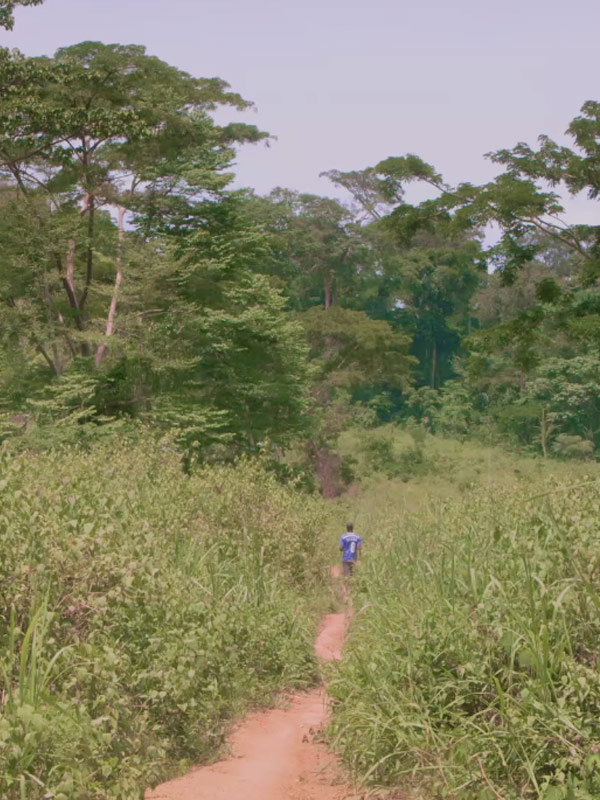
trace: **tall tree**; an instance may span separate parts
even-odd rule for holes
[[[26,260],[31,271],[27,301],[13,295],[6,300],[32,317],[30,328],[39,330],[36,346],[57,375],[74,355],[93,356],[99,367],[107,353],[107,340],[112,337],[123,280],[125,228],[137,227],[144,232],[170,232],[202,214],[202,202],[217,198],[232,177],[226,171],[233,157],[235,144],[265,138],[255,127],[235,124],[219,127],[210,115],[218,105],[231,105],[241,109],[249,105],[218,79],[196,79],[146,54],[143,47],[87,43],[58,51],[54,59],[30,59],[3,51],[0,75],[0,167],[14,212],[29,220],[21,251],[14,241],[13,256]],[[44,324],[51,325],[52,348],[40,338]],[[106,268],[107,257],[113,261],[113,276]]]
[[[406,180],[423,180],[438,189],[438,195],[415,206],[400,203],[390,215],[399,238],[408,243],[420,231],[431,230],[432,226],[443,227],[448,233],[477,234],[491,222],[500,228],[500,240],[487,250],[488,263],[511,280],[522,265],[530,261],[538,251],[538,245],[550,239],[567,248],[579,259],[585,280],[593,283],[600,273],[600,225],[571,225],[564,219],[564,207],[556,188],[576,195],[584,191],[591,200],[596,200],[600,192],[599,144],[600,138],[600,103],[589,101],[582,106],[580,115],[571,122],[567,131],[573,142],[572,148],[560,145],[543,135],[539,137],[539,147],[535,149],[524,143],[488,154],[493,162],[504,167],[504,171],[493,180],[481,186],[463,183],[455,187],[447,186],[434,168],[414,156],[387,159],[376,166],[383,188],[390,184],[390,191]]]
[[[273,242],[278,252],[278,262],[271,268],[285,283],[293,307],[303,309],[316,305],[322,305],[327,309],[337,303],[345,305],[352,304],[360,272],[364,265],[367,254],[360,230],[351,211],[335,199],[281,189],[276,189],[266,199],[267,206],[263,208],[264,225],[273,237]]]
[[[194,419],[199,409],[210,409],[220,415],[220,430],[226,434],[233,450],[252,449],[268,440],[282,446],[306,428],[309,372],[304,332],[300,324],[284,313],[285,298],[258,269],[260,261],[269,259],[269,237],[238,214],[240,208],[234,196],[214,206],[205,227],[177,241],[169,273],[165,274],[164,261],[145,300],[152,326],[146,341],[151,358],[151,376],[156,408],[167,421],[178,418],[182,428],[193,435]]]
[[[414,155],[399,158],[390,158],[362,172],[344,173],[333,171],[326,173],[336,184],[346,188],[365,211],[369,220],[366,233],[374,263],[371,272],[375,277],[376,292],[367,293],[364,307],[414,336],[412,351],[419,359],[418,381],[436,388],[453,374],[452,359],[460,347],[461,336],[468,332],[470,324],[470,299],[477,287],[484,267],[478,239],[434,214],[427,220],[422,208],[413,206],[405,201],[407,185],[415,181],[425,182],[443,195],[447,189],[441,176],[430,166]]]
[[[25,397],[46,368],[57,378],[42,399],[46,410],[63,402],[67,412],[86,407],[88,414],[144,413],[178,428],[189,449],[215,438],[238,449],[252,447],[267,437],[279,442],[303,427],[306,398],[306,350],[302,328],[283,315],[283,298],[259,272],[261,259],[270,260],[268,235],[239,213],[244,203],[226,190],[231,178],[229,169],[237,145],[266,138],[256,127],[239,124],[217,126],[211,114],[220,105],[243,109],[249,105],[218,79],[196,79],[150,56],[140,47],[86,43],[59,51],[53,59],[29,59],[5,52],[0,78],[5,102],[0,113],[1,225],[0,296],[7,309],[0,332],[4,346],[19,348],[22,358],[6,361],[13,376],[24,362],[30,367],[20,382]]]
[[[305,330],[309,346],[312,367],[311,416],[313,428],[309,443],[310,457],[320,479],[324,496],[334,496],[341,488],[339,459],[332,451],[337,437],[343,428],[352,423],[362,405],[352,402],[359,390],[370,389],[375,393],[392,388],[404,391],[410,386],[414,359],[408,352],[409,338],[391,327],[386,321],[370,319],[364,312],[335,306],[329,309],[319,306],[297,315]]]

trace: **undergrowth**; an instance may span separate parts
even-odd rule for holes
[[[553,479],[502,489],[468,492],[464,497],[431,502],[413,515],[399,502],[362,517],[366,553],[354,583],[355,614],[343,661],[329,687],[335,703],[330,732],[331,740],[359,779],[373,786],[399,787],[411,797],[486,800],[533,798],[548,800],[589,800],[600,796],[600,676],[598,653],[600,634],[600,505],[598,479],[592,476],[571,481]]]
[[[151,444],[121,448],[110,440],[86,453],[72,449],[0,457],[0,796],[5,800],[131,800],[165,776],[218,752],[231,719],[250,705],[267,703],[275,690],[307,686],[318,678],[312,650],[316,598],[330,559],[324,540],[324,510],[321,503],[280,484],[257,463],[243,462],[233,467],[215,467],[190,477],[183,476],[178,454]]]

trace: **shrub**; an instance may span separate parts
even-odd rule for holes
[[[552,451],[558,456],[563,458],[583,460],[592,458],[594,453],[594,443],[577,435],[571,435],[565,433],[557,435],[552,445]]]
[[[183,476],[177,452],[145,442],[121,450],[114,440],[84,451],[63,448],[39,455],[0,456],[0,695],[6,699],[0,710],[0,796],[5,800],[118,800],[132,800],[180,764],[213,755],[221,745],[230,720],[252,702],[266,703],[274,690],[309,685],[317,676],[312,651],[313,625],[310,602],[329,561],[323,542],[323,514],[320,502],[282,485],[256,462],[207,469],[192,477]]]

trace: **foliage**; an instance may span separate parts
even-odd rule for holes
[[[179,455],[166,438],[159,447],[143,439],[121,448],[117,438],[95,445],[90,453],[72,448],[41,454],[0,454],[0,695],[0,795],[8,800],[54,797],[61,800],[103,800],[142,797],[144,788],[186,764],[216,754],[230,722],[251,703],[267,703],[273,690],[309,685],[315,678],[311,605],[318,603],[318,588],[330,559],[322,538],[328,519],[320,503],[281,485],[255,461],[208,469],[191,477],[182,477]]]
[[[253,448],[267,437],[281,444],[303,429],[306,400],[306,359],[302,329],[284,315],[282,295],[260,272],[262,261],[270,259],[269,237],[244,216],[241,198],[225,191],[235,145],[265,138],[254,126],[216,124],[211,115],[221,105],[243,109],[250,105],[218,79],[196,79],[145,53],[144,48],[88,42],[58,51],[54,59],[26,59],[19,54],[4,54],[5,103],[1,117],[0,158],[6,179],[2,197],[5,213],[0,232],[5,254],[0,272],[0,298],[8,309],[0,333],[6,368],[0,375],[0,406],[8,412],[30,413],[36,422],[70,419],[74,396],[84,419],[97,423],[127,416],[150,418],[163,428],[175,428],[189,460],[202,459],[206,448],[216,444],[225,456]],[[26,97],[22,86],[29,77]]]
[[[583,460],[588,459],[593,456],[594,447],[593,442],[582,438],[581,436],[565,434],[558,434],[552,444],[552,448],[559,457],[580,459]]]
[[[31,6],[40,5],[44,0],[3,0],[0,3],[0,27],[5,29],[12,30],[14,23],[14,11],[17,6]]]
[[[31,328],[28,344],[42,355],[54,373],[61,374],[76,352],[86,356],[105,352],[98,341],[103,333],[113,336],[115,310],[108,314],[111,298],[117,305],[124,266],[124,225],[168,230],[183,217],[198,215],[202,199],[223,189],[232,177],[224,172],[234,155],[233,144],[258,140],[264,136],[251,126],[217,127],[210,114],[219,106],[231,105],[241,109],[249,105],[220,81],[194,78],[145,53],[144,48],[88,42],[59,50],[53,59],[28,59],[17,52],[1,51],[0,88],[3,100],[0,118],[0,171],[4,179],[3,203],[9,218],[2,237],[7,247],[3,278],[3,298],[14,312],[20,330]],[[19,236],[10,233],[17,225]]]
[[[446,225],[443,215],[434,215],[426,223],[410,225],[410,236],[398,221],[419,213],[419,209],[405,202],[405,187],[412,181],[423,181],[441,191],[444,187],[441,177],[419,158],[413,155],[401,158],[392,158],[360,173],[340,173],[334,170],[326,174],[337,184],[347,189],[370,218],[369,224],[363,225],[361,232],[371,256],[369,266],[361,270],[362,297],[360,305],[372,315],[386,320],[397,329],[409,334],[413,340],[410,352],[418,358],[417,383],[437,387],[453,375],[452,362],[454,356],[460,349],[461,339],[470,329],[472,316],[469,302],[480,283],[485,264],[476,232]]]
[[[368,521],[370,556],[356,577],[354,603],[361,611],[354,618],[344,658],[329,687],[335,701],[330,738],[359,778],[370,784],[391,785],[428,797],[495,798],[530,798],[586,800],[599,794],[598,750],[600,739],[596,646],[600,622],[597,600],[598,543],[598,482],[590,477],[579,485],[552,481],[493,493],[472,492],[463,500],[431,505],[416,516],[405,513],[400,526],[390,505]]]
[[[371,319],[363,312],[335,307],[328,310],[321,307],[316,307],[298,317],[306,329],[312,359],[319,368],[320,379],[331,387],[353,388],[361,384],[406,384],[411,366],[414,360],[408,353],[408,338],[393,331],[386,322]]]
[[[345,432],[340,437],[337,450],[345,461],[352,460],[354,476],[364,483],[384,476],[389,479],[400,478],[406,482],[420,476],[435,474],[435,464],[430,460],[425,429],[417,425],[408,425],[402,429],[392,423],[372,429],[353,428]]]
[[[304,309],[321,304],[328,308],[335,303],[347,304],[354,296],[359,286],[361,272],[369,261],[369,254],[353,215],[347,207],[335,199],[293,192],[279,187],[253,208],[253,212],[263,223],[271,235],[277,256],[269,270],[282,280],[293,308]]]

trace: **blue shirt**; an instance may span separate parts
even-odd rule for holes
[[[343,562],[356,561],[357,559],[357,552],[362,543],[361,537],[353,532],[348,532],[341,537],[340,542],[340,546],[343,550],[343,554],[342,558]]]

